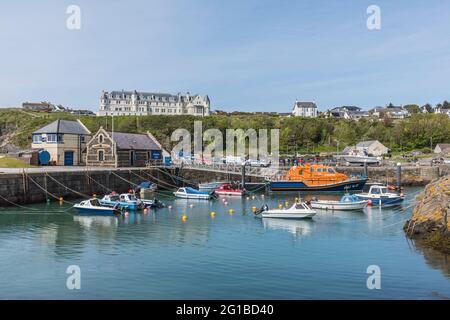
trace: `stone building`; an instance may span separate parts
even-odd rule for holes
[[[133,91],[125,91],[113,91],[109,92],[103,91],[100,100],[100,108],[98,114],[99,116],[120,115],[185,115],[208,116],[210,113],[210,101],[208,96],[192,95],[189,93],[183,94],[179,93],[176,95],[161,93],[153,93]]]
[[[98,131],[87,144],[86,151],[86,165],[91,166],[124,167],[143,167],[152,161],[162,160],[164,151],[159,143],[150,133],[144,134],[139,134],[116,132],[108,132],[101,127]]]

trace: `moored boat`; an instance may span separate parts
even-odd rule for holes
[[[320,164],[307,164],[300,166],[295,166],[290,169],[285,176],[279,179],[269,180],[270,184],[270,189],[273,191],[316,191],[337,192],[362,190],[368,178],[364,176],[348,176],[342,173],[336,172],[334,168]]]
[[[355,195],[351,195],[345,194],[339,201],[329,200],[311,200],[310,203],[311,208],[317,209],[334,210],[362,210],[368,205],[369,201],[367,200],[362,200]]]
[[[142,206],[142,202],[138,199],[132,194],[128,193],[119,195],[114,193],[110,193],[112,194],[106,195],[101,199],[98,201],[103,205],[111,207],[115,207],[119,209],[137,210]]]
[[[214,193],[218,195],[233,196],[237,196],[241,197],[245,194],[245,190],[234,188],[229,184],[225,184],[214,190]]]
[[[199,190],[202,191],[212,191],[220,187],[225,184],[228,184],[228,182],[224,181],[218,182],[200,183],[199,186]]]
[[[149,199],[154,196],[154,194],[157,189],[157,184],[149,182],[150,181],[144,181],[139,184],[136,189],[136,194],[138,194],[139,195],[141,199]]]
[[[113,215],[118,214],[121,212],[116,208],[108,207],[101,204],[98,199],[92,198],[93,199],[86,200],[72,206],[76,209],[79,214],[100,215]]]
[[[141,199],[144,208],[161,208],[165,207],[165,204],[158,200],[159,199],[153,198],[155,199]]]
[[[204,192],[194,189],[190,187],[182,187],[184,188],[179,188],[174,194],[177,198],[190,199],[198,199],[207,200],[212,198],[213,194],[208,192]]]
[[[260,210],[254,213],[256,216],[260,216],[263,218],[269,218],[292,219],[304,219],[311,218],[316,215],[316,211],[311,209],[306,203],[302,202],[297,202],[289,208],[269,209],[267,205],[263,206]]]
[[[355,194],[359,199],[364,200],[369,200],[372,205],[376,205],[385,207],[390,206],[400,205],[404,200],[404,196],[401,194],[390,192],[386,186],[378,185],[372,185],[367,193],[359,193]]]

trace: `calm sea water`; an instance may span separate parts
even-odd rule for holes
[[[254,299],[444,299],[450,296],[450,270],[448,257],[434,251],[420,248],[405,238],[402,226],[411,213],[412,198],[419,189],[407,189],[408,200],[402,208],[386,209],[370,208],[363,212],[321,212],[310,221],[264,220],[254,218],[250,208],[267,203],[273,207],[286,201],[293,202],[295,194],[258,195],[253,199],[229,199],[226,206],[220,199],[212,202],[165,199],[174,208],[151,211],[147,214],[130,214],[128,218],[76,216],[70,209],[70,204],[60,205],[56,203],[36,205],[25,208],[0,208],[0,299],[9,299]],[[381,269],[381,290],[369,290],[366,285],[367,277],[366,269],[370,265],[378,265]],[[68,290],[66,286],[68,265],[78,265],[81,269],[81,290]],[[218,214],[213,218],[209,215],[212,210]],[[187,221],[180,220],[182,215],[188,215]],[[234,214],[229,213],[230,208],[235,210]]]

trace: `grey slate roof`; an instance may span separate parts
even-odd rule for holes
[[[294,106],[294,107],[296,106],[300,107],[317,108],[317,105],[313,102],[301,102],[297,101]]]
[[[34,134],[51,133],[73,134],[82,135],[86,135],[91,133],[85,129],[81,124],[76,121],[63,120],[59,119],[38,130],[34,132]]]
[[[113,133],[109,132],[107,133],[112,137],[115,142],[118,149],[129,150],[161,150],[161,147],[152,139],[148,135],[144,134],[139,134],[116,132]]]
[[[376,140],[367,140],[369,141],[364,141],[360,142],[355,146],[358,148],[367,148],[374,143],[378,141]]]

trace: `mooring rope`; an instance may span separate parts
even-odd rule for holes
[[[36,211],[39,210],[34,208],[28,207],[26,207],[9,200],[0,195],[0,198],[7,202],[8,203],[23,209],[32,210]]]
[[[111,172],[112,174],[116,176],[120,179],[128,183],[129,183],[134,186],[138,186],[138,184],[135,184],[135,183],[124,178],[118,175],[112,171]]]
[[[72,189],[69,187],[60,182],[56,179],[51,176],[46,172],[45,174],[54,181],[60,185],[68,190],[73,192],[74,193],[78,195],[89,199],[91,196],[84,194]]]
[[[178,186],[176,186],[161,180],[157,178],[156,178],[148,173],[144,171],[141,171],[145,174],[155,180],[159,182],[160,183],[162,183],[171,187],[171,188],[178,189]]]
[[[40,185],[32,178],[26,173],[25,174],[28,179],[29,179],[40,189],[54,198],[58,200],[60,200],[60,198],[52,193],[46,190]],[[71,204],[76,204],[74,203],[66,200],[62,200],[64,201]]]
[[[103,188],[110,193],[114,190],[112,190],[110,189],[104,185],[92,178],[89,174],[88,172],[86,176],[92,181],[95,182],[95,183]]]
[[[132,173],[136,176],[143,180],[143,181],[147,181],[147,180],[153,183],[156,183],[147,178],[146,180],[146,178],[139,175],[134,172],[130,171]],[[161,196],[171,196],[175,198],[175,196],[163,193],[156,190],[154,190],[154,194],[155,193]],[[146,173],[143,171],[142,171],[142,172]]]

